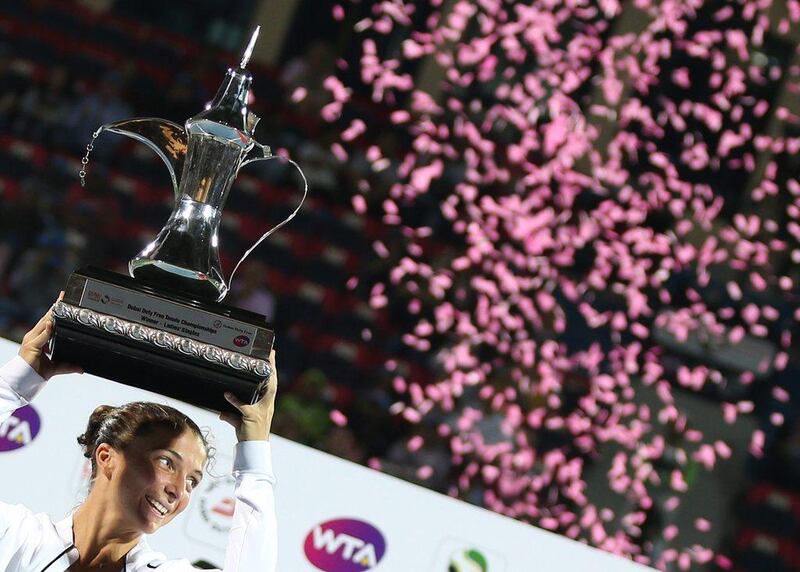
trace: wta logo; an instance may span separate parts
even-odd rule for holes
[[[362,572],[371,569],[379,563],[386,551],[386,542],[380,531],[369,523],[354,519],[337,519],[324,522],[314,527],[305,539],[304,551],[308,561],[324,572]]]
[[[40,431],[41,423],[40,416],[30,404],[17,410],[9,417],[0,424],[0,452],[5,452],[15,450],[24,447],[34,440]]]

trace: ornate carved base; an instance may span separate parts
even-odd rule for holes
[[[232,409],[222,395],[229,390],[246,403],[260,398],[272,373],[268,357],[274,337],[262,316],[215,303],[202,302],[183,297],[178,293],[160,291],[152,286],[124,276],[95,269],[83,269],[70,276],[64,299],[53,306],[54,331],[49,350],[52,359],[77,364],[89,373],[179,399],[195,405],[219,411]]]

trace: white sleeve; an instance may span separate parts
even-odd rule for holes
[[[277,525],[275,511],[274,486],[276,481],[272,469],[270,441],[243,441],[236,445],[233,473],[235,480],[235,502],[233,520],[229,535],[223,572],[249,572],[255,570],[266,572],[275,572],[277,564]]]
[[[0,368],[0,422],[4,421],[12,412],[32,401],[35,396],[46,384],[45,380],[20,356],[15,356],[13,359]]]
[[[21,505],[12,505],[0,502],[0,562],[0,570],[19,570],[21,565],[24,570],[24,564],[29,563],[34,559],[36,554],[45,543],[42,524],[41,520],[29,509]]]

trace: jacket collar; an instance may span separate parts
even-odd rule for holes
[[[73,515],[76,509],[73,509],[66,517],[54,525],[57,534],[63,543],[65,547],[74,544],[73,523]]]
[[[73,509],[65,518],[59,521],[54,524],[55,530],[64,547],[74,546],[73,515],[77,509]],[[124,572],[132,571],[137,569],[136,564],[137,559],[145,553],[149,552],[149,546],[142,534],[137,544],[128,553],[126,557],[126,564]],[[70,564],[74,563],[73,556],[77,558],[78,554],[77,547],[68,554],[70,557]]]

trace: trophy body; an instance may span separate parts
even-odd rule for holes
[[[222,394],[227,390],[246,403],[253,403],[264,391],[271,372],[269,357],[275,337],[264,316],[220,304],[229,288],[220,265],[218,231],[226,199],[240,168],[253,161],[272,159],[269,148],[256,142],[251,134],[259,119],[247,109],[247,99],[252,78],[245,68],[259,30],[255,32],[239,67],[230,69],[212,102],[183,126],[161,119],[130,119],[104,125],[96,132],[109,131],[135,138],[151,147],[167,165],[173,184],[176,202],[171,216],[157,236],[129,262],[130,277],[94,268],[79,269],[69,278],[63,299],[53,306],[54,332],[48,349],[52,359],[81,365],[87,372],[215,410],[231,409]],[[299,205],[288,219],[265,234],[262,240],[295,215]]]

